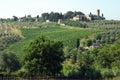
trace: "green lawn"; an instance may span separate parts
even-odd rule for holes
[[[26,29],[21,29],[22,34],[24,37],[25,38],[20,41],[16,43],[9,46],[6,50],[15,52],[18,56],[20,56],[24,53],[23,50],[25,45],[27,45],[37,37],[43,35],[53,40],[56,40],[63,41],[64,47],[69,46],[67,47],[72,48],[76,47],[76,42],[79,37],[79,39],[87,35],[89,35],[101,32],[102,31],[97,30],[87,29],[73,28],[74,29],[59,27],[50,27],[46,28],[42,28]]]

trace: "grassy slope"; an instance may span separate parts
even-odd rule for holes
[[[87,35],[94,34],[92,33],[101,32],[97,30],[85,29],[77,29],[79,28],[75,29],[76,28],[71,29],[67,28],[53,27],[48,27],[50,28],[45,28],[39,29],[41,28],[29,29],[21,29],[22,33],[22,34],[24,37],[25,38],[20,41],[8,47],[6,50],[9,50],[14,52],[19,56],[21,56],[23,53],[24,46],[27,45],[33,40],[37,37],[41,35],[44,35],[51,39],[56,40],[63,41],[64,45],[65,46],[69,46],[67,47],[72,48],[76,46],[76,39],[81,38]]]

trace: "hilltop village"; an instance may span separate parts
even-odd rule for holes
[[[46,12],[41,14],[41,16],[37,15],[34,17],[33,17],[30,15],[26,15],[22,17],[14,16],[11,18],[3,19],[5,18],[0,18],[1,23],[2,22],[15,21],[25,22],[23,21],[36,22],[34,21],[39,22],[59,22],[67,20],[78,21],[84,21],[99,20],[105,20],[105,19],[104,15],[100,13],[100,9],[99,8],[96,12],[96,14],[91,13],[91,12],[88,14],[87,15],[80,11],[73,11],[75,12],[71,11],[67,11],[67,12],[63,14],[64,13],[54,12],[49,12],[51,13]]]
[[[86,15],[84,13],[80,12],[73,12],[69,11],[63,15],[61,13],[62,18],[58,19],[58,23],[63,20],[67,20],[65,19],[69,20],[76,21],[85,21],[98,20],[105,20],[105,18],[103,14],[104,13],[100,14],[100,10],[99,8],[96,12],[96,14],[92,14],[90,11],[90,14]],[[51,20],[50,19],[46,19],[46,22],[50,22]],[[46,14],[47,13],[45,13],[42,15]],[[48,15],[46,15],[45,19],[47,16]],[[56,17],[56,16],[55,15],[55,17]],[[67,17],[66,18],[66,16],[67,16]]]

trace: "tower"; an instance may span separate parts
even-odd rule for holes
[[[98,9],[97,12],[97,16],[100,16],[100,9]]]
[[[103,17],[104,17],[103,13],[102,16]]]

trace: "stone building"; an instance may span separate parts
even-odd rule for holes
[[[87,20],[105,20],[105,17],[102,15],[104,14],[100,15],[100,10],[98,8],[97,13],[98,14],[93,14],[91,13],[87,15],[86,16]]]
[[[85,21],[86,20],[86,16],[84,15],[77,15],[75,16],[71,19],[69,20],[76,21]]]
[[[77,15],[75,16],[71,19],[69,20],[78,21],[83,21],[96,20],[105,20],[105,18],[102,13],[102,15],[100,15],[100,10],[98,8],[97,13],[98,14],[92,14],[90,11],[90,14],[86,15]]]

